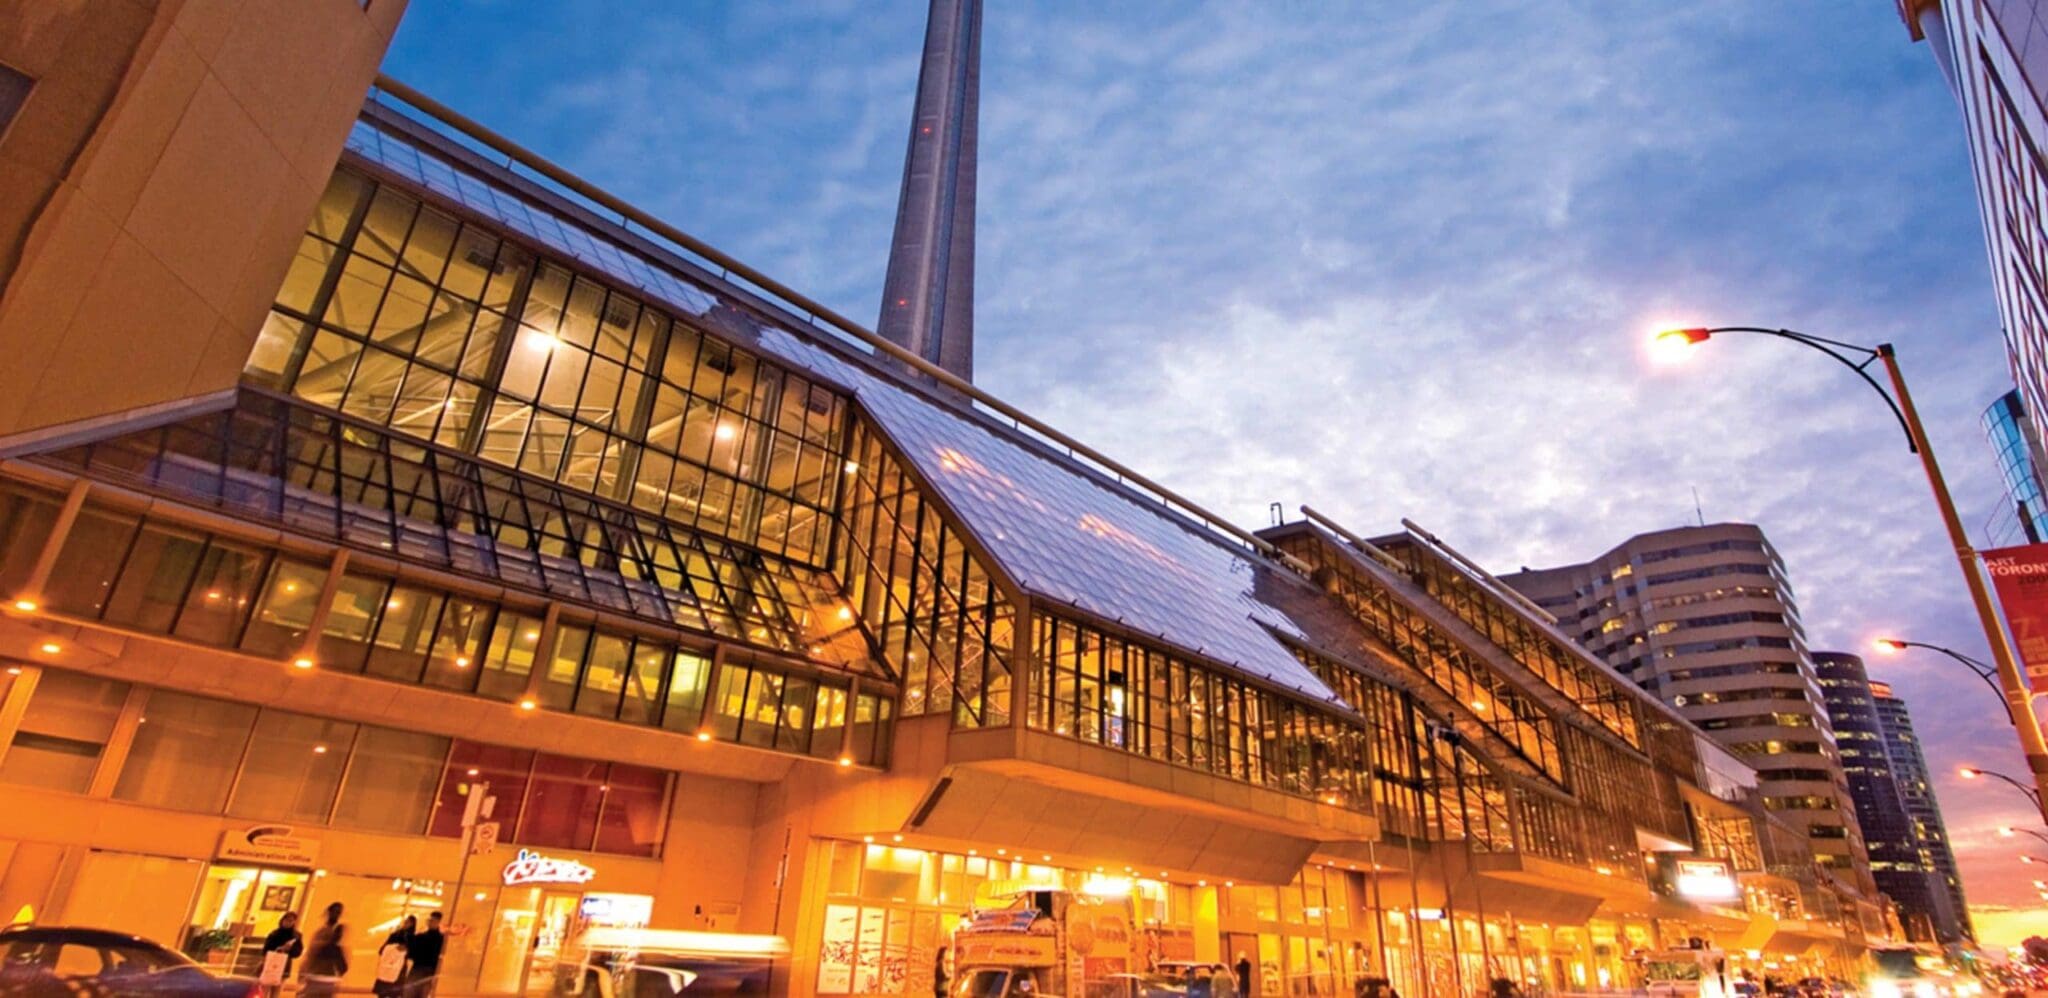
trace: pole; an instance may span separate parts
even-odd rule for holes
[[[1975,550],[1971,547],[1890,344],[1881,344],[1876,350],[1884,364],[1908,430],[1915,445],[1971,595],[1972,601],[1991,649],[2002,693],[2018,730],[2022,751],[2036,786],[2035,804],[2044,821],[2048,821],[2048,750],[2029,693],[1979,565]]]
[[[455,889],[446,909],[446,921],[451,929],[459,924],[456,917],[465,889],[467,871],[474,846],[475,829],[484,797],[489,793],[489,783],[485,781],[470,782],[465,808],[460,839],[461,853]]]

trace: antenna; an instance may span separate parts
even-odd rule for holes
[[[1285,516],[1282,502],[1275,501],[1269,504],[1269,515],[1273,526],[1280,526],[1285,524]]]
[[[1696,486],[1692,486],[1692,492],[1695,503],[1696,515],[1699,525],[1703,527],[1706,525],[1700,498],[1699,492]]]

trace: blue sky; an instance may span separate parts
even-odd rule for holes
[[[1917,466],[1879,400],[1827,359],[1764,339],[1718,341],[1683,370],[1650,367],[1640,349],[1645,330],[1671,322],[1782,325],[1845,340],[1896,342],[1967,520],[1983,546],[2015,540],[1976,414],[2009,386],[1958,115],[1929,54],[1882,3],[1463,2],[1456,4],[992,2],[984,29],[977,382],[1244,525],[1263,526],[1268,502],[1310,503],[1367,534],[1410,516],[1501,571],[1587,559],[1633,533],[1691,521],[1697,486],[1708,519],[1759,522],[1786,555],[1814,646],[1861,649],[1882,632],[1985,653]],[[876,315],[926,10],[914,0],[528,3],[417,0],[402,26],[385,70],[857,320]],[[1960,764],[2025,771],[1989,693],[1939,661],[1873,661],[1914,707],[1975,903],[2032,904],[1995,826],[2028,818],[2016,794],[1949,777]]]

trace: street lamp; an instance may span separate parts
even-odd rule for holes
[[[1874,644],[1881,651],[1890,653],[1902,651],[1908,648],[1921,648],[1937,652],[1965,665],[1990,687],[2007,713],[2009,722],[2015,721],[2013,712],[1997,682],[1996,667],[1949,648],[1921,642],[1892,638],[1878,638]]]
[[[2048,792],[2048,750],[2023,675],[2006,637],[1985,578],[1959,517],[1890,344],[1881,344],[1873,348],[1787,330],[1753,327],[1668,329],[1654,334],[1653,343],[1665,355],[1684,354],[1719,333],[1752,333],[1788,340],[1823,353],[1854,372],[1884,400],[1905,433],[1910,450],[1919,457],[1993,656],[1999,687],[2015,726],[2036,790],[2031,796],[2047,821],[2048,808],[2044,808],[2044,792]],[[1890,382],[1890,393],[1869,373],[1872,364],[1881,364]]]
[[[2022,832],[2032,836],[2048,844],[2048,833],[2032,829],[2017,829],[2011,826],[2001,826],[1998,833],[2003,837],[2011,838]]]
[[[1983,777],[1990,777],[2010,785],[2033,801],[2038,809],[2041,804],[2041,797],[2036,790],[2007,775],[1974,767],[1965,766],[1959,768],[1958,773],[1963,779],[1973,779]]]

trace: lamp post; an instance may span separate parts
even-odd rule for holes
[[[2011,838],[2022,832],[2041,840],[2044,844],[2048,844],[2048,833],[2032,829],[2017,829],[2011,826],[2002,826],[1999,830],[2000,836]]]
[[[1937,652],[1965,665],[1990,687],[2007,713],[2009,722],[2015,722],[2013,712],[1998,684],[1996,668],[1986,663],[1949,648],[1926,643],[1893,638],[1879,638],[1874,642],[1879,651],[1896,652],[1911,648],[1921,648]]]
[[[1965,779],[1974,779],[1984,777],[1990,777],[2008,784],[2023,794],[2039,808],[2042,802],[2040,794],[2034,789],[2007,775],[1978,768],[1965,766],[1958,769],[1959,775]]]
[[[2043,809],[2043,791],[2048,791],[2048,750],[2025,680],[2003,629],[1985,578],[1959,517],[1890,344],[1880,344],[1874,348],[1787,330],[1756,327],[1720,327],[1666,330],[1655,334],[1653,344],[1669,352],[1684,352],[1719,333],[1750,333],[1788,340],[1823,353],[1854,372],[1884,400],[1905,433],[1910,450],[1919,456],[1993,657],[1999,687],[2015,727],[2036,789],[2031,797],[2047,822],[2048,809]],[[1891,385],[1890,393],[1873,377],[1868,368],[1881,363]]]

